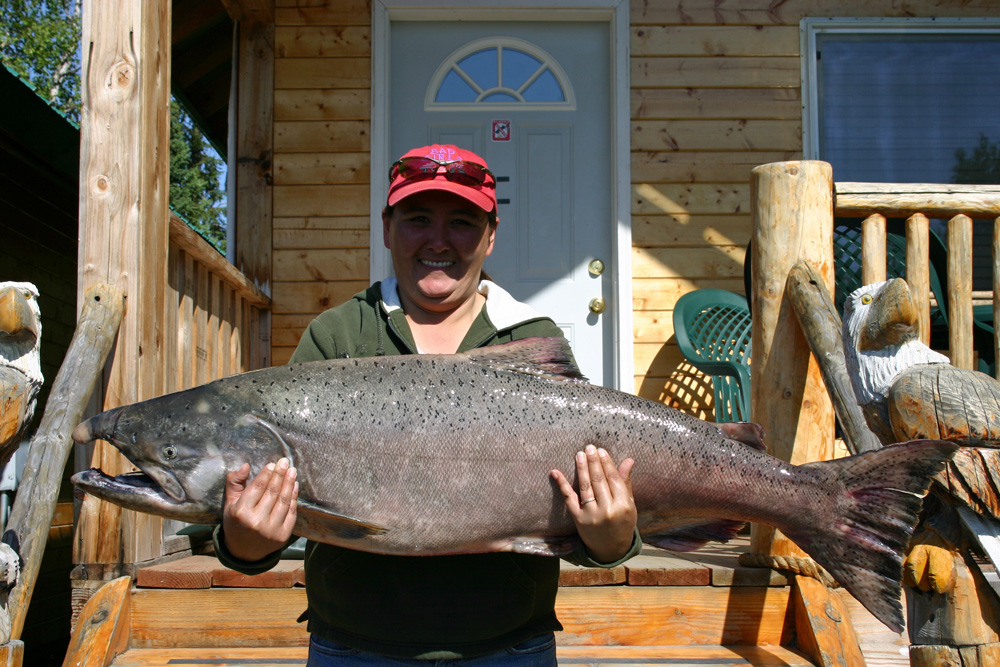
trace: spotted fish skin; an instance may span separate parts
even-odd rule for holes
[[[616,461],[635,459],[632,481],[640,532],[646,542],[683,551],[733,536],[745,520],[776,526],[815,558],[891,628],[903,627],[898,599],[901,558],[929,483],[954,451],[955,445],[932,440],[893,446],[848,459],[794,466],[728,436],[717,426],[652,401],[584,382],[568,370],[565,343],[557,339],[533,339],[456,355],[421,355],[312,362],[240,374],[183,392],[108,411],[80,425],[73,437],[82,443],[100,437],[113,443],[156,484],[108,477],[96,470],[77,474],[73,482],[86,491],[128,507],[188,521],[217,522],[221,519],[225,474],[249,462],[253,472],[285,455],[297,469],[300,486],[298,534],[334,544],[379,553],[422,555],[510,550],[557,555],[572,549],[576,529],[549,471],[559,468],[571,475],[575,453],[588,444],[606,448]]]

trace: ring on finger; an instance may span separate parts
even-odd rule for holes
[[[586,504],[592,502],[596,501],[596,497],[592,497],[581,501],[581,507]]]

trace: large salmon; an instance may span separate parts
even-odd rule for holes
[[[899,596],[901,560],[930,481],[955,450],[955,444],[921,441],[888,447],[851,458],[794,466],[766,454],[752,436],[731,440],[741,427],[725,429],[633,395],[585,383],[569,367],[566,344],[559,339],[533,339],[456,354],[345,359],[276,367],[237,375],[181,392],[104,412],[77,427],[72,437],[80,443],[102,438],[114,444],[142,472],[110,478],[97,469],[79,473],[72,479],[80,489],[125,507],[191,522],[220,522],[226,473],[249,461],[253,472],[285,455],[297,469],[300,488],[296,534],[339,545],[379,553],[423,555],[507,550],[556,555],[570,552],[577,538],[573,522],[549,471],[571,468],[575,453],[589,443],[606,448],[617,461],[634,457],[633,488],[643,541],[669,549],[692,550],[708,541],[730,539],[747,520],[774,525],[806,551],[892,630],[903,627]]]

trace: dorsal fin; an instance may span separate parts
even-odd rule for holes
[[[565,339],[558,337],[534,337],[503,344],[470,350],[466,354],[470,360],[500,369],[519,372],[551,380],[568,381],[588,381],[574,365],[570,346]]]

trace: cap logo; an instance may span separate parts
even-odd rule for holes
[[[425,156],[426,157],[439,162],[450,162],[457,161],[461,159],[458,155],[458,151],[453,148],[442,146],[431,147],[430,154]]]

